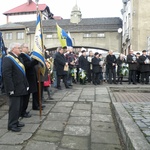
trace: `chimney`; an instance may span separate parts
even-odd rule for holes
[[[27,5],[31,5],[29,4],[33,1],[31,0],[27,0]]]

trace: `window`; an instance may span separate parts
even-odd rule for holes
[[[97,37],[102,38],[106,37],[105,36],[105,34],[103,33],[99,33],[98,32]]]
[[[83,35],[85,36],[83,37],[88,37],[86,38],[91,37],[91,34],[87,33]]]
[[[12,33],[10,32],[6,33],[5,34],[5,39],[8,40],[12,40]]]
[[[52,34],[48,34],[47,33],[46,38],[48,38],[48,39],[53,37]]]
[[[24,32],[17,32],[17,38],[18,40],[23,39],[24,39]]]

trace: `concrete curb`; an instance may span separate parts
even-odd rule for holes
[[[119,131],[122,137],[123,142],[125,146],[125,150],[150,150],[150,145],[147,141],[143,134],[140,130],[139,128],[133,120],[126,110],[120,102],[116,102],[115,97],[114,98],[113,94],[109,88],[108,89],[108,93],[109,91],[110,98],[112,102],[111,103],[112,110],[116,120],[117,124],[118,127],[120,131]]]

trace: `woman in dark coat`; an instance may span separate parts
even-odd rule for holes
[[[97,51],[94,55],[94,58],[92,58],[93,72],[93,84],[95,85],[100,84],[99,75],[100,77],[101,68],[100,63],[99,54]]]
[[[24,123],[19,122],[20,111],[21,107],[22,96],[28,94],[29,86],[28,82],[26,78],[25,68],[23,64],[19,58],[18,57],[20,54],[20,44],[18,43],[11,43],[10,46],[10,51],[9,55],[4,58],[2,66],[3,69],[2,70],[3,75],[4,85],[6,92],[9,97],[9,105],[8,126],[8,130],[15,131],[13,132],[18,132],[22,130],[19,128],[24,126]]]

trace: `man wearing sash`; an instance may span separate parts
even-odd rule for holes
[[[27,94],[29,89],[28,81],[27,81],[26,77],[25,68],[18,56],[20,55],[20,44],[18,43],[11,43],[9,49],[9,54],[4,58],[3,63],[3,71],[2,69],[4,84],[5,90],[7,94],[9,97],[9,103],[8,122],[8,130],[10,130],[14,132],[20,132],[22,127],[24,126],[24,123],[19,122],[19,118],[20,114],[21,104],[22,96]]]

